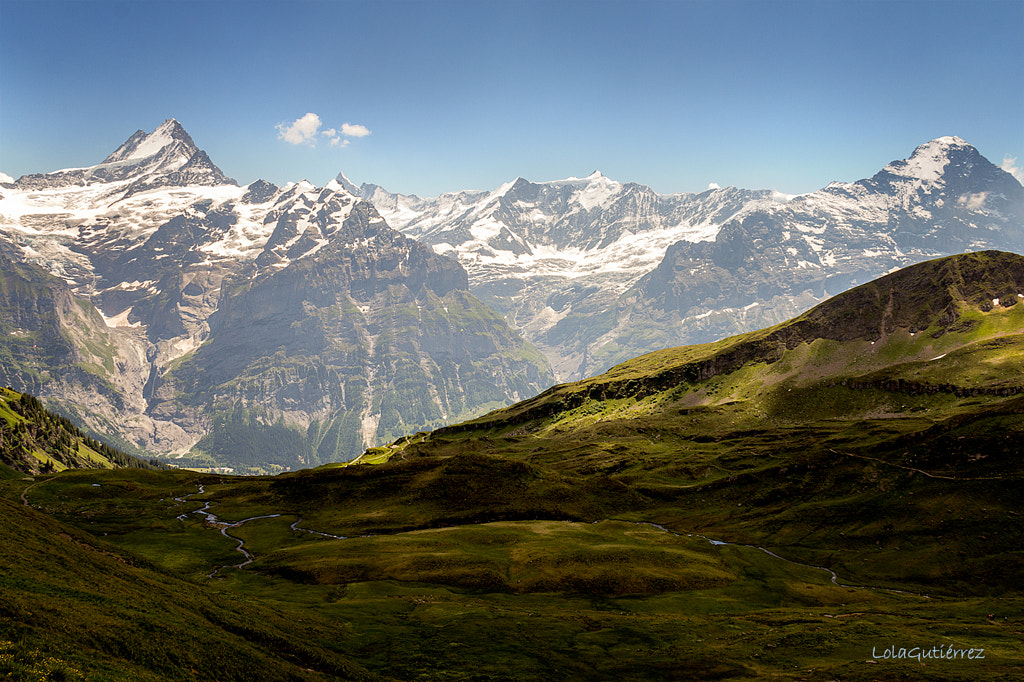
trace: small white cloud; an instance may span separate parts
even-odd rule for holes
[[[346,147],[350,144],[350,140],[345,138],[360,137],[366,137],[372,133],[366,126],[356,124],[344,123],[339,130],[335,128],[330,128],[320,131],[322,121],[318,115],[310,112],[290,124],[281,123],[277,125],[278,137],[293,145],[302,145],[315,146],[319,137],[323,137],[331,147]]]
[[[10,176],[5,173],[0,172],[0,183],[13,183],[14,179]]]
[[[1009,173],[1021,183],[1024,184],[1024,168],[1016,166],[1017,157],[1009,157],[1008,155],[1004,157],[1001,165],[1001,169]]]
[[[365,126],[357,124],[343,123],[341,130],[342,134],[348,137],[365,137],[371,134],[371,131]]]
[[[981,192],[979,193],[967,194],[963,195],[958,198],[958,205],[963,206],[970,210],[982,210],[985,206],[985,202],[989,192]]]
[[[311,146],[315,145],[317,134],[322,122],[317,114],[309,112],[289,125],[281,123],[276,126],[279,132],[278,137],[293,145],[307,144]]]
[[[708,184],[708,189],[711,190],[720,189],[720,185],[718,183],[712,182]]]

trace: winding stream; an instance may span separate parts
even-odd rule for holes
[[[701,538],[717,546],[731,546],[744,547],[761,551],[772,557],[788,563],[803,567],[828,572],[831,582],[838,587],[857,589],[877,590],[895,593],[912,595],[930,599],[929,595],[891,588],[848,584],[839,582],[838,575],[831,569],[827,567],[808,564],[785,558],[764,547],[741,543],[735,543],[712,539],[700,534],[690,533],[683,534],[672,531],[658,524],[650,522],[642,522],[620,521],[626,523],[649,526],[670,534],[676,537],[696,537]]]
[[[831,582],[836,586],[845,588],[875,590],[921,597],[931,599],[928,595],[898,589],[841,583],[836,573],[830,568],[800,562],[785,558],[762,546],[717,540],[697,533],[678,533],[656,523],[641,521],[630,521],[619,519],[605,519],[590,522],[596,524],[606,520],[633,525],[651,527],[676,537],[694,537],[703,539],[715,546],[735,546],[758,550],[776,559],[795,565],[829,573]],[[241,569],[254,562],[254,557],[245,547],[244,540],[227,532],[252,520],[281,517],[287,513],[278,513],[254,516],[231,523],[220,520],[219,517],[209,511],[211,501],[206,501],[202,508],[178,515],[177,519],[184,521],[190,514],[199,514],[204,516],[209,524],[219,529],[221,534],[237,542],[236,550],[243,555],[244,559],[241,563],[234,565],[215,566],[206,578],[213,579],[221,569],[230,568]],[[372,537],[376,535],[342,536],[299,527],[304,518],[300,517],[289,526],[292,531],[303,532],[322,537],[339,540],[346,540],[355,537]],[[200,484],[198,492],[174,498],[177,502],[185,502],[188,498],[205,492],[204,486]]]
[[[236,550],[243,555],[244,559],[240,564],[217,566],[206,576],[210,579],[214,578],[220,570],[227,568],[241,569],[254,562],[254,556],[246,549],[244,539],[228,533],[229,529],[238,527],[250,521],[261,519],[275,518],[285,515],[285,513],[277,513],[253,516],[231,523],[222,520],[216,515],[209,511],[211,501],[206,501],[200,509],[180,514],[176,518],[183,521],[192,514],[198,514],[204,516],[207,523],[219,529],[220,533],[226,537],[236,541]],[[290,525],[290,529],[295,532],[303,532],[327,538],[342,540],[348,539],[351,537],[331,534],[300,527],[299,526],[303,519],[300,515],[297,520]],[[199,485],[199,490],[195,493],[174,498],[174,500],[182,503],[192,496],[205,493],[205,485]],[[372,537],[371,535],[357,536],[358,537]]]

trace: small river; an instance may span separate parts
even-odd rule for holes
[[[594,524],[609,521],[634,525],[651,527],[676,537],[695,537],[703,539],[715,546],[730,546],[743,547],[760,551],[781,561],[811,569],[827,572],[832,583],[838,587],[874,590],[931,598],[928,595],[890,588],[885,588],[841,583],[836,573],[828,567],[813,565],[794,561],[781,556],[764,547],[747,544],[723,541],[692,533],[677,533],[661,525],[651,522],[640,522],[615,519],[606,519],[590,522]],[[198,514],[204,516],[209,524],[218,528],[221,534],[237,543],[236,550],[243,555],[244,560],[240,564],[217,566],[206,576],[212,580],[220,570],[228,568],[242,569],[254,561],[253,555],[247,550],[243,539],[230,534],[229,530],[254,520],[280,517],[287,514],[278,513],[254,516],[231,523],[223,521],[209,510],[211,502],[206,500],[203,508],[176,516],[180,520],[185,520],[190,514]],[[373,535],[351,536],[341,536],[304,528],[299,526],[303,519],[300,515],[296,521],[290,525],[292,531],[301,532],[338,540],[345,540],[354,537],[373,537]],[[173,499],[179,502],[185,502],[188,498],[205,492],[204,486],[200,484],[198,492]]]

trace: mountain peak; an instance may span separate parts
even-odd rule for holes
[[[937,182],[943,177],[948,166],[976,157],[982,158],[975,148],[961,138],[954,136],[944,136],[932,140],[917,147],[908,159],[895,161],[886,166],[883,170],[896,176],[907,178],[913,178],[926,182]]]
[[[932,145],[942,145],[944,146],[957,145],[961,146],[969,144],[964,140],[957,136],[942,136],[935,139],[928,143]]]
[[[955,149],[975,149],[962,138],[955,136],[942,136],[934,139],[917,147],[911,156],[910,160],[921,157],[925,157],[948,156],[951,151]]]
[[[138,130],[116,150],[102,162],[105,164],[133,160],[140,160],[154,155],[178,141],[189,152],[189,156],[197,150],[193,140],[177,120],[170,118],[163,122],[152,134],[146,134],[143,130]]]
[[[360,195],[360,190],[343,172],[339,172],[334,181],[351,194],[358,196]]]

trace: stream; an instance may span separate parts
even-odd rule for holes
[[[678,533],[656,523],[641,521],[629,521],[618,519],[605,519],[590,522],[596,524],[605,521],[612,521],[634,525],[651,527],[676,537],[694,537],[703,539],[715,546],[735,546],[758,550],[776,559],[795,565],[828,573],[833,584],[838,587],[857,589],[876,590],[921,597],[931,599],[928,595],[898,589],[841,583],[836,573],[830,568],[800,562],[785,558],[762,546],[718,540],[694,533]],[[254,516],[231,523],[220,520],[218,516],[209,511],[211,501],[206,501],[203,507],[197,510],[180,514],[176,518],[183,521],[191,514],[199,514],[204,516],[209,524],[219,529],[221,534],[237,542],[236,550],[243,555],[244,559],[241,563],[234,565],[215,566],[206,578],[213,579],[221,569],[229,568],[242,569],[254,561],[253,555],[247,550],[243,539],[228,533],[229,529],[238,527],[250,521],[283,516],[286,513],[278,513]],[[322,537],[339,540],[346,540],[355,537],[374,537],[374,535],[348,536],[337,535],[299,527],[304,518],[300,517],[289,526],[292,531],[303,532]],[[204,486],[200,484],[198,492],[174,498],[177,502],[185,502],[188,498],[205,492]]]
[[[284,513],[277,513],[253,516],[231,523],[222,520],[216,515],[209,511],[211,501],[206,501],[200,509],[180,514],[176,518],[183,521],[192,514],[198,514],[204,516],[207,523],[219,529],[221,534],[237,543],[235,549],[243,555],[244,559],[240,564],[217,566],[207,575],[208,580],[214,578],[221,569],[229,568],[242,569],[255,561],[252,553],[247,550],[243,539],[228,533],[229,529],[238,527],[250,521],[261,519],[275,518],[285,515]],[[290,529],[295,532],[303,532],[323,537],[340,540],[349,539],[349,536],[343,536],[331,534],[300,527],[298,526],[304,520],[300,515],[297,520],[290,525]],[[205,493],[204,485],[200,485],[197,492],[172,499],[184,503],[189,497]],[[357,537],[371,537],[370,535]]]
[[[728,542],[709,538],[703,535],[692,533],[681,534],[670,530],[656,523],[645,522],[619,521],[622,522],[653,527],[676,537],[695,537],[707,540],[710,544],[718,546],[731,546],[744,547],[761,551],[772,557],[798,566],[826,572],[830,575],[831,582],[838,587],[858,589],[876,590],[922,597],[930,599],[928,595],[898,589],[840,583],[838,576],[833,570],[827,567],[808,564],[785,558],[764,547],[748,544]]]

